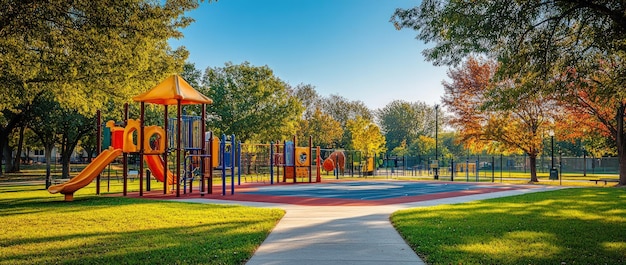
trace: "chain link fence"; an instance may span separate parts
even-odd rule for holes
[[[464,178],[469,181],[479,181],[486,179],[509,177],[518,173],[530,174],[530,159],[524,155],[501,156],[479,155],[472,155],[467,157],[444,158],[437,161],[432,157],[390,156],[383,156],[378,159],[376,175],[381,176],[399,176],[436,177],[445,180]],[[552,156],[539,156],[536,160],[537,174],[548,174],[553,166],[562,174],[588,175],[607,174],[619,174],[619,161],[617,157],[603,157],[599,158],[589,157],[569,157],[555,156],[553,161]]]

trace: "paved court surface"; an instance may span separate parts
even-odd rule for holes
[[[247,263],[249,265],[271,265],[294,264],[302,265],[361,264],[365,265],[374,264],[425,264],[406,243],[391,225],[388,217],[395,211],[408,208],[460,203],[471,201],[559,189],[560,187],[533,185],[498,185],[474,183],[415,182],[393,181],[360,181],[358,182],[335,182],[320,184],[306,184],[263,186],[239,189],[234,195],[182,198],[178,200],[200,203],[214,203],[279,208],[286,210],[286,214]]]
[[[222,195],[222,190],[214,189],[213,193],[203,196],[208,199],[220,199],[240,201],[260,202],[317,206],[364,206],[387,205],[469,195],[523,189],[528,189],[536,187],[532,185],[521,186],[517,185],[500,185],[489,183],[463,183],[420,181],[328,181],[323,183],[302,183],[298,184],[288,183],[283,183],[275,185],[244,185],[236,187],[234,195],[230,195],[230,191],[226,190],[226,195]]]
[[[366,200],[379,200],[435,194],[442,193],[465,191],[484,189],[511,189],[511,186],[497,185],[487,185],[476,183],[459,183],[423,182],[397,181],[376,182],[372,181],[353,181],[349,182],[337,182],[303,185],[291,185],[290,187],[280,186],[268,186],[260,187],[255,190],[245,190],[241,192],[245,194],[270,195],[277,196],[310,197],[341,199]]]

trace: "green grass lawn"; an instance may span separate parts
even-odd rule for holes
[[[394,213],[391,218],[395,227],[416,252],[429,264],[626,264],[626,190],[622,188],[573,188],[563,190],[480,201],[455,205],[449,205],[405,210]]]
[[[242,264],[246,262],[284,214],[284,210],[217,205],[197,204],[117,197],[93,196],[93,183],[86,188],[79,190],[74,202],[63,202],[63,196],[49,194],[42,185],[19,186],[8,184],[0,185],[0,264]],[[111,189],[117,191],[121,186],[116,184]]]

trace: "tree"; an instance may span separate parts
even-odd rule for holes
[[[398,156],[405,156],[410,154],[408,147],[406,140],[403,140],[399,145],[392,150],[390,151],[391,155]]]
[[[334,120],[330,115],[324,113],[317,109],[309,118],[301,120],[299,125],[298,136],[301,139],[306,139],[311,135],[313,142],[313,146],[320,146],[324,148],[334,148],[341,138],[343,134],[343,130],[338,121]]]
[[[374,116],[367,106],[363,102],[359,101],[351,101],[341,96],[334,94],[324,99],[322,103],[322,110],[332,116],[335,120],[339,121],[343,128],[345,127],[348,121],[352,119],[355,119],[359,116],[367,120],[372,121]]]
[[[95,130],[95,119],[81,114],[76,110],[61,108],[60,113],[61,115],[54,120],[54,125],[58,130],[57,143],[59,147],[62,169],[62,178],[69,178],[71,157],[81,138],[88,134],[93,134]]]
[[[430,123],[435,121],[431,118],[432,108],[424,103],[420,102],[411,103],[401,100],[394,100],[381,109],[376,112],[377,120],[385,136],[388,150],[392,150],[401,145],[402,142],[407,143],[413,142],[419,135],[428,134],[431,127]]]
[[[6,149],[9,135],[28,113],[24,113],[39,96],[46,95],[66,109],[73,109],[82,114],[90,115],[107,104],[119,106],[128,101],[131,95],[137,93],[137,88],[149,88],[169,73],[178,72],[188,54],[184,47],[173,51],[167,42],[170,38],[177,38],[183,35],[178,31],[193,21],[183,16],[185,12],[198,6],[198,1],[170,1],[164,2],[139,0],[117,1],[73,1],[63,0],[49,3],[34,1],[11,1],[4,3],[0,13],[0,92],[4,95],[0,99],[0,110],[8,117],[0,127],[0,149]]]
[[[360,116],[362,118],[372,122],[374,117],[370,109],[366,107],[364,103],[360,101],[351,101],[339,95],[331,95],[328,97],[323,99],[322,104],[322,111],[330,115],[335,120],[339,122],[344,131],[344,134],[341,139],[337,144],[338,147],[346,147],[351,145],[351,139],[350,132],[347,127],[347,122],[352,119],[355,119]]]
[[[411,144],[409,148],[412,155],[424,157],[430,156],[434,157],[435,153],[435,139],[431,137],[423,135],[420,135],[419,137],[414,140]]]
[[[492,79],[497,67],[494,62],[482,61],[471,57],[460,67],[449,71],[448,75],[453,83],[444,82],[445,93],[443,100],[449,111],[456,115],[450,119],[450,124],[458,128],[460,137],[467,147],[482,149],[486,147],[496,152],[502,152],[512,150],[521,150],[528,155],[531,166],[531,174],[530,179],[533,183],[538,181],[536,173],[536,158],[541,152],[543,138],[553,119],[550,101],[539,94],[533,93],[533,88],[536,84],[534,77],[521,77],[516,80],[509,80],[499,83],[494,83]],[[525,89],[509,89],[525,85]],[[516,108],[511,108],[510,104],[514,104]]]
[[[405,10],[397,9],[391,20],[397,28],[411,28],[419,31],[418,39],[428,42],[436,42],[435,47],[424,51],[425,56],[436,64],[455,64],[461,61],[468,55],[478,53],[486,54],[492,58],[498,58],[501,64],[500,75],[508,78],[520,74],[543,79],[546,85],[539,88],[535,92],[554,95],[569,94],[577,94],[577,89],[586,86],[586,80],[593,80],[598,71],[604,71],[598,65],[605,58],[622,63],[626,50],[626,4],[614,1],[597,1],[587,0],[569,1],[565,0],[533,1],[481,1],[469,3],[461,1],[424,0],[419,7]],[[626,83],[625,78],[617,78],[610,82],[604,82],[598,87],[601,92],[590,97],[594,104],[608,106],[611,110],[612,121],[601,122],[606,127],[613,127],[611,133],[618,151],[620,162],[620,185],[626,185],[626,133],[623,126],[626,92],[623,88]],[[571,71],[573,68],[580,74],[559,76],[566,79],[548,85],[554,77]],[[597,113],[586,105],[588,111],[598,120],[606,119],[604,113]],[[614,74],[623,72],[623,66],[609,71]],[[573,97],[565,97],[558,100],[571,100]],[[567,103],[575,105],[579,103],[575,100]],[[563,87],[562,83],[574,83]]]
[[[322,99],[319,95],[315,90],[315,87],[309,84],[300,84],[294,88],[294,94],[301,102],[305,109],[303,116],[305,120],[309,118],[322,107]]]
[[[440,144],[442,147],[442,154],[457,158],[465,157],[467,154],[467,149],[463,147],[463,143],[459,139],[457,132],[444,132],[439,134]]]
[[[183,16],[184,12],[198,6],[198,1],[180,1],[161,3],[141,0],[117,1],[57,1],[45,4],[35,1],[12,1],[0,11],[0,48],[1,90],[5,96],[0,100],[0,110],[31,102],[44,91],[50,92],[62,107],[72,107],[83,113],[91,113],[100,108],[112,97],[125,102],[138,88],[149,87],[169,72],[181,67],[187,53],[183,48],[173,52],[167,43],[170,38],[177,38],[182,36],[178,29],[186,26],[193,21]]]
[[[62,111],[58,103],[52,100],[51,97],[46,99],[45,95],[37,98],[33,105],[33,109],[29,118],[29,128],[36,134],[44,149],[44,155],[46,163],[46,170],[45,183],[47,189],[51,184],[51,174],[52,152],[57,141],[58,132],[58,128],[56,125],[56,120],[62,116]]]
[[[213,104],[208,106],[209,117],[207,122],[208,126],[220,134],[234,134],[242,141],[252,140],[264,142],[288,139],[296,133],[296,127],[304,109],[296,97],[292,95],[290,88],[287,84],[274,75],[272,70],[267,66],[253,66],[246,62],[239,65],[235,65],[229,62],[223,67],[207,68],[204,75],[204,87],[200,91],[214,100]]]
[[[365,157],[370,157],[386,151],[385,144],[385,138],[381,133],[379,127],[372,122],[358,115],[355,119],[348,120],[346,126],[351,138],[351,147],[356,150],[361,151]]]
[[[183,66],[183,70],[180,75],[186,81],[194,88],[196,88],[196,89],[201,87],[202,79],[202,71],[196,68],[194,63],[186,62]]]
[[[624,130],[623,119],[626,108],[626,96],[623,92],[623,84],[626,84],[624,58],[619,54],[614,56],[600,55],[589,60],[587,65],[576,68],[570,68],[561,75],[555,82],[564,88],[558,90],[563,100],[559,101],[559,105],[564,111],[563,117],[558,124],[564,133],[560,135],[562,139],[571,140],[583,138],[588,148],[597,147],[596,153],[602,154],[611,153],[607,146],[617,151],[620,162],[620,172],[626,171],[626,134]],[[611,143],[607,143],[602,139],[610,139]]]

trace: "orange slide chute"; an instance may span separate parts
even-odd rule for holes
[[[117,157],[122,154],[122,149],[107,149],[102,152],[75,177],[64,183],[51,186],[47,189],[51,194],[60,193],[65,195],[65,201],[72,201],[74,192],[86,186],[93,181],[96,176],[101,173],[103,169]]]
[[[161,156],[155,155],[145,155],[144,158],[149,168],[152,173],[152,176],[159,181],[162,182],[164,181],[164,173],[163,160]],[[170,185],[174,183],[174,176],[168,169],[167,174],[167,185]]]

